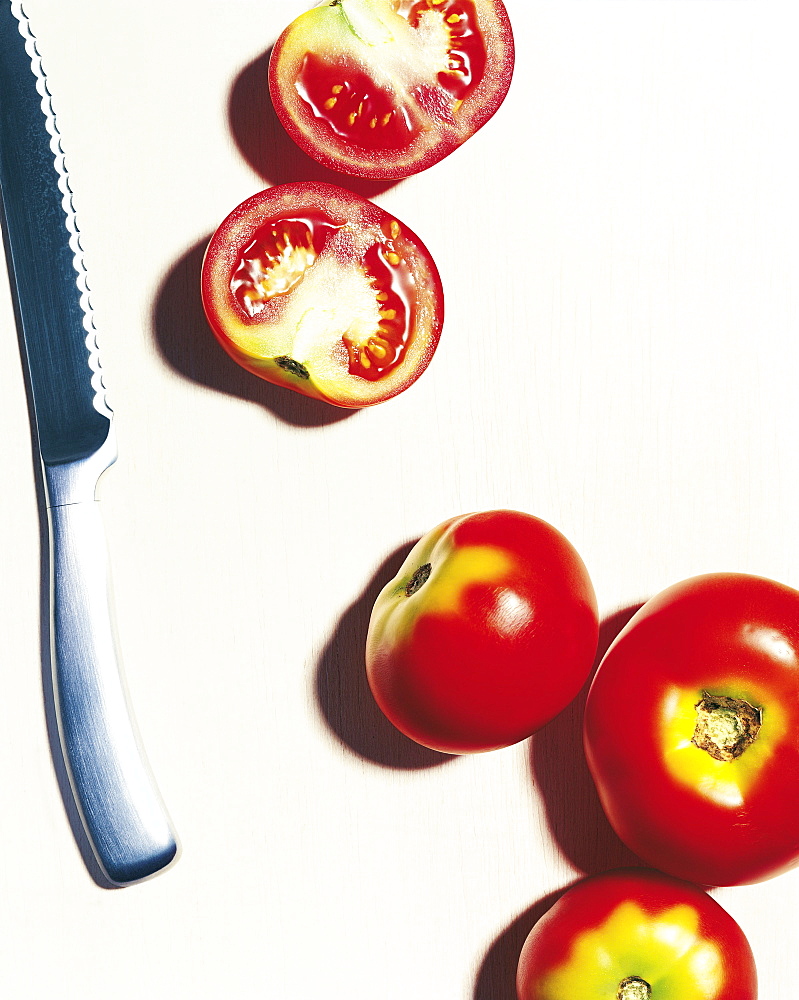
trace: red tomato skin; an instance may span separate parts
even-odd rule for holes
[[[631,868],[616,870],[585,878],[568,889],[536,924],[523,945],[517,972],[517,1000],[574,1000],[542,992],[541,981],[547,973],[568,961],[574,945],[585,932],[601,926],[618,906],[626,902],[634,902],[646,915],[655,915],[675,906],[687,906],[698,915],[698,937],[716,946],[723,955],[724,981],[720,991],[706,992],[701,1000],[757,1000],[758,991],[756,966],[749,942],[737,922],[706,892],[694,885],[651,870]],[[604,992],[582,994],[580,1000],[614,1000]],[[672,995],[655,992],[652,999],[680,1000]],[[634,965],[627,970],[628,975],[638,975]]]
[[[421,86],[413,96],[415,111],[423,110],[435,118],[408,147],[400,149],[363,148],[337,139],[296,99],[294,80],[297,69],[294,49],[305,28],[305,18],[314,13],[314,7],[287,26],[274,44],[270,58],[268,77],[269,89],[276,115],[290,138],[309,156],[328,169],[372,180],[398,180],[431,167],[454,151],[491,119],[502,104],[510,87],[515,58],[515,49],[511,24],[502,0],[475,0],[476,9],[490,13],[486,83],[478,99],[464,101],[464,122],[458,126],[453,119],[450,107],[431,80],[428,86]]]
[[[280,211],[301,213],[307,209],[321,209],[338,223],[369,228],[379,233],[394,217],[370,201],[335,185],[310,181],[283,184],[266,189],[245,200],[230,213],[213,234],[205,253],[201,278],[201,294],[206,318],[220,346],[244,369],[261,378],[339,407],[353,409],[374,405],[392,398],[407,389],[428,367],[439,342],[444,319],[444,292],[436,265],[421,239],[403,223],[401,239],[411,261],[417,284],[419,320],[413,346],[405,362],[386,380],[361,385],[357,398],[347,387],[336,393],[316,384],[313,378],[302,381],[284,376],[277,369],[265,369],[262,359],[249,353],[237,343],[236,333],[258,327],[260,321],[246,316],[231,291],[230,279],[237,260],[265,219]],[[354,257],[351,265],[359,266]]]
[[[699,576],[670,587],[645,604],[622,631],[604,657],[590,689],[586,707],[584,731],[586,756],[605,811],[619,837],[644,861],[668,873],[710,887],[760,882],[799,865],[799,592],[761,577],[729,573]],[[738,802],[717,803],[686,781],[677,780],[669,766],[669,747],[660,734],[658,723],[666,692],[677,688],[715,693],[741,676],[751,688],[765,693],[761,739],[769,739],[765,725],[779,713],[784,719],[783,731],[768,747],[769,752]],[[744,751],[742,762],[757,744]]]
[[[448,520],[420,540],[398,575],[378,597],[370,624],[366,656],[368,681],[379,707],[395,726],[418,743],[443,752],[461,754],[497,749],[522,741],[557,715],[577,694],[588,677],[596,651],[598,636],[597,606],[593,587],[581,558],[563,535],[544,521],[522,512],[503,510],[472,514]],[[470,553],[495,551],[508,565],[488,580],[470,572]],[[429,558],[435,575],[409,599],[402,590],[415,569]],[[448,610],[429,606],[433,584],[457,591],[457,608]],[[416,600],[411,629],[390,620],[391,610]],[[464,560],[458,567],[453,556]]]

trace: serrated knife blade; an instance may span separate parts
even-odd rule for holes
[[[170,864],[177,855],[177,840],[141,747],[122,680],[112,621],[105,539],[95,489],[100,474],[117,458],[112,413],[105,398],[78,228],[57,124],[36,40],[20,0],[0,0],[0,178],[4,241],[42,465],[50,543],[50,627],[54,701],[64,759],[82,822],[100,867],[111,883],[122,886],[147,878]]]

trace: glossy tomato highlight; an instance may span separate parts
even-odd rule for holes
[[[413,548],[399,572],[377,598],[370,621],[366,653],[367,678],[378,705],[396,727],[418,743],[443,752],[466,753],[497,749],[523,740],[553,718],[576,696],[590,673],[598,641],[597,605],[593,587],[579,554],[559,531],[536,517],[516,511],[498,510],[451,518],[424,536]]]
[[[276,114],[292,139],[309,155],[329,168],[372,179],[401,178],[431,166],[462,144],[493,116],[509,89],[514,59],[513,39],[507,13],[501,0],[335,0],[316,6],[293,21],[276,41],[270,61],[269,86]]]
[[[219,227],[207,247],[202,272],[202,299],[209,323],[221,345],[238,363],[261,378],[342,407],[364,407],[384,401],[407,388],[427,367],[437,346],[443,321],[443,291],[436,266],[421,240],[399,220],[363,198],[330,184],[308,182],[287,184],[266,189],[238,206]]]
[[[730,573],[699,576],[675,585],[648,601],[624,628],[606,654],[593,680],[585,711],[585,745],[588,762],[606,814],[620,838],[645,861],[662,870],[703,885],[734,885],[762,881],[799,864],[799,591],[757,576]]]
[[[517,973],[517,1000],[751,1000],[757,999],[757,976],[750,945],[738,924],[710,895],[693,885],[646,869],[623,869],[587,878],[568,889],[534,927],[523,946]]]

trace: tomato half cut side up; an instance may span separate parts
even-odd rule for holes
[[[510,23],[502,0],[333,0],[301,14],[284,31],[274,46],[269,67],[269,88],[277,115],[289,135],[307,154],[329,168],[371,179],[399,179],[431,166],[460,146],[492,117],[508,93],[514,64],[514,45]]]
[[[443,291],[436,266],[421,240],[400,221],[369,201],[336,186],[320,183],[293,183],[266,189],[239,205],[218,228],[207,248],[202,271],[202,299],[209,324],[223,348],[244,368],[266,380],[342,407],[355,408],[372,405],[397,395],[415,381],[429,364],[438,342],[443,321]]]

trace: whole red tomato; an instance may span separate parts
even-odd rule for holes
[[[397,575],[380,593],[372,611],[366,650],[367,678],[378,705],[397,728],[422,745],[448,753],[469,753],[501,748],[525,739],[560,712],[576,696],[589,675],[598,642],[597,605],[592,585],[582,560],[566,538],[546,522],[523,512],[499,510],[454,517],[431,531],[416,544]]]
[[[745,574],[716,574],[697,577],[671,587],[646,603],[624,628],[605,656],[590,689],[585,712],[585,745],[588,762],[607,816],[621,839],[645,861],[669,873],[705,885],[734,885],[761,881],[799,864],[799,592],[773,581]]]
[[[725,910],[704,891],[691,884],[645,869],[623,869],[587,878],[566,891],[534,927],[522,948],[517,975],[518,1000],[757,1000],[757,975],[751,949],[741,928]]]
[[[207,318],[222,347],[244,368],[271,382],[343,407],[362,407],[382,402],[407,388],[427,367],[438,343],[443,317],[443,293],[435,263],[419,238],[393,216],[363,198],[329,183],[292,183],[266,189],[238,206],[219,227],[207,247],[202,272],[202,297]]]
[[[270,59],[269,84],[275,110],[286,131],[305,152],[329,168],[369,178],[401,178],[435,164],[474,134],[497,111],[509,88],[515,56],[510,24],[502,0],[334,0],[312,8],[291,23],[276,42]]]

